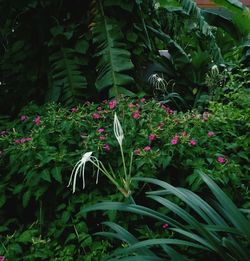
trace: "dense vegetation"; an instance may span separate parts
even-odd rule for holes
[[[64,1],[33,0],[17,1],[0,1],[1,11],[0,114],[0,254],[7,260],[202,260],[248,260],[250,245],[250,195],[249,191],[250,107],[250,10],[236,0],[215,0],[222,9],[200,10],[192,0],[136,0],[132,1],[112,0]]]

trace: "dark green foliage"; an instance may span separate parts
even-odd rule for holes
[[[175,260],[190,260],[190,248],[197,248],[201,255],[209,256],[214,260],[218,258],[221,260],[248,260],[250,240],[250,222],[234,204],[228,196],[207,176],[199,172],[201,178],[207,185],[211,191],[215,199],[212,204],[208,203],[191,191],[183,188],[177,188],[167,183],[157,179],[143,178],[137,178],[136,180],[159,186],[162,190],[147,192],[147,197],[155,201],[171,211],[175,217],[174,221],[170,216],[170,212],[165,216],[149,208],[134,204],[125,204],[117,202],[103,202],[87,208],[83,208],[82,213],[99,210],[116,210],[135,213],[142,216],[150,216],[156,225],[159,221],[165,223],[166,229],[173,233],[165,238],[164,237],[148,239],[140,241],[130,233],[118,225],[110,222],[103,223],[115,232],[101,232],[96,234],[119,240],[128,244],[126,248],[116,250],[112,255],[119,260],[120,257],[125,257],[121,260],[130,260],[130,258],[123,256],[139,256],[145,253],[152,257],[152,260],[168,260],[168,258]],[[171,195],[178,197],[181,201],[185,202],[186,207],[174,203]],[[138,236],[145,238],[142,234]],[[196,255],[195,260],[198,260]],[[178,249],[176,253],[175,249]]]

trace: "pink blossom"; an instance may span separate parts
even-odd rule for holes
[[[105,144],[103,147],[104,150],[106,151],[110,151],[110,145],[109,144]]]
[[[6,136],[6,130],[2,130],[1,132],[1,136],[4,137]]]
[[[210,130],[207,134],[209,137],[214,136],[215,136],[215,133],[211,131]]]
[[[225,159],[224,157],[219,156],[218,158],[217,156],[217,160],[220,164],[224,164],[226,160]]]
[[[26,121],[27,120],[27,116],[26,115],[22,115],[21,117],[21,121]]]
[[[197,141],[193,139],[192,138],[189,142],[189,144],[193,146],[197,145]]]
[[[140,105],[140,104],[137,103],[136,106],[139,110],[141,106]]]
[[[93,113],[92,116],[93,119],[100,119],[101,118],[100,114],[96,113]]]
[[[161,103],[160,103],[162,108],[166,110],[169,114],[173,114],[175,112],[172,110],[168,107]]]
[[[150,142],[151,141],[155,140],[156,136],[155,134],[150,134],[149,137]]]
[[[100,106],[96,108],[98,109],[96,110],[101,111],[102,109],[102,107]]]
[[[130,108],[134,107],[134,104],[133,103],[129,103],[128,106],[128,108]]]
[[[145,146],[144,149],[144,151],[150,151],[151,149],[151,147],[149,146]]]
[[[134,154],[136,155],[140,155],[141,151],[140,149],[136,149],[135,151],[134,149]]]
[[[162,228],[167,229],[169,226],[170,225],[166,223],[162,225]]]
[[[28,138],[23,138],[15,140],[15,144],[20,144],[24,143],[28,141],[31,141],[32,139],[32,137],[26,137]]]
[[[34,119],[34,121],[36,125],[40,125],[41,123],[41,118],[42,117],[38,116]]]
[[[101,133],[105,131],[105,129],[103,128],[99,128],[98,131],[98,133]]]
[[[116,107],[117,103],[117,101],[115,100],[113,100],[109,102],[109,107],[110,109],[114,109]]]
[[[107,102],[108,104],[108,100],[106,99],[102,101],[102,102],[106,104]]]
[[[101,140],[105,140],[105,136],[99,136],[100,141]]]
[[[133,114],[133,118],[135,119],[139,119],[140,116],[139,111],[135,111]]]
[[[209,114],[208,112],[204,112],[203,115],[203,120],[206,121],[208,120]]]
[[[4,261],[5,259],[5,257],[4,256],[0,256],[0,261]]]
[[[74,107],[69,110],[72,112],[77,112],[79,110],[75,107]]]
[[[141,101],[143,103],[147,100],[145,98],[141,98],[140,102]]]
[[[172,145],[176,145],[178,143],[178,139],[174,137],[173,139],[172,137],[171,143]]]

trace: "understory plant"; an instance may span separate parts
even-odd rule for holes
[[[243,260],[247,261],[249,259],[250,233],[250,222],[231,200],[216,184],[213,180],[206,175],[200,172],[199,175],[209,188],[213,195],[214,199],[207,198],[204,200],[196,194],[189,190],[184,188],[175,187],[161,180],[149,178],[135,178],[135,180],[159,187],[161,190],[147,192],[147,198],[153,200],[162,206],[170,211],[165,214],[156,209],[137,204],[128,204],[117,202],[103,202],[86,208],[82,208],[81,214],[91,211],[102,210],[115,210],[127,212],[136,213],[141,222],[145,222],[145,217],[150,217],[150,223],[144,224],[154,230],[159,222],[163,223],[162,228],[168,230],[168,233],[163,233],[152,238],[147,238],[139,233],[135,226],[133,229],[133,233],[131,233],[118,224],[111,222],[103,223],[111,229],[106,232],[101,232],[95,233],[115,240],[118,239],[123,242],[119,248],[113,252],[107,260],[182,260],[201,260],[200,255],[204,261],[204,256],[212,260]],[[175,203],[172,196],[176,197],[185,204]]]

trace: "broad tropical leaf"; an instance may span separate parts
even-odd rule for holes
[[[129,71],[134,67],[130,59],[130,52],[126,48],[126,46],[123,42],[123,35],[119,26],[118,21],[105,15],[103,5],[101,0],[97,0],[93,2],[93,7],[94,19],[91,25],[91,29],[93,33],[93,41],[97,48],[95,55],[95,57],[98,57],[96,87],[98,91],[109,90],[109,96],[119,96],[120,94],[133,95],[125,86],[133,82],[133,79],[129,73]]]

